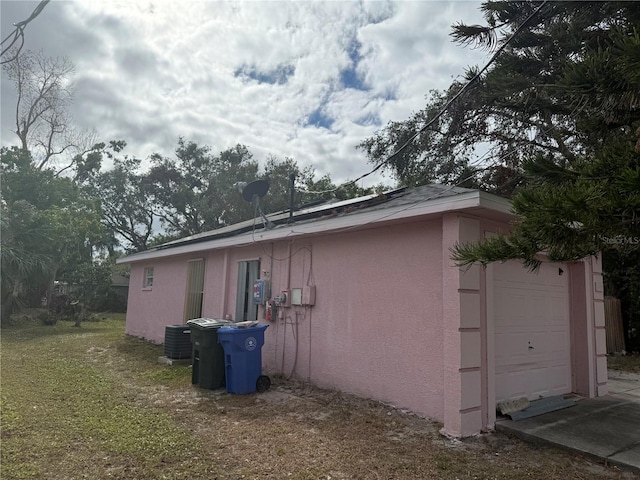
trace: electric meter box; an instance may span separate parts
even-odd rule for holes
[[[302,289],[300,288],[292,288],[291,291],[291,304],[297,306],[302,305]]]
[[[301,300],[302,305],[309,306],[314,306],[316,302],[316,289],[315,285],[309,285],[304,287],[303,286]]]
[[[270,284],[269,280],[262,279],[258,279],[254,282],[253,289],[253,304],[265,304],[270,296]]]

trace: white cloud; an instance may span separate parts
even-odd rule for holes
[[[451,23],[461,20],[476,24],[480,17],[477,2],[267,2],[125,1],[105,0],[98,2],[53,0],[26,30],[27,48],[41,49],[53,56],[65,54],[76,64],[76,101],[72,112],[78,125],[95,128],[102,140],[125,139],[128,153],[144,159],[154,151],[170,157],[180,136],[210,146],[215,151],[245,143],[259,161],[270,154],[293,157],[302,166],[313,165],[319,175],[329,174],[336,183],[361,175],[372,167],[354,146],[392,119],[398,121],[424,106],[426,93],[433,88],[445,88],[467,65],[484,62],[484,54],[453,45],[449,36]],[[3,37],[8,24],[27,17],[38,2],[2,2]],[[6,126],[11,126],[12,86],[2,81],[2,144],[14,141]],[[376,175],[366,181],[373,183],[381,179]]]

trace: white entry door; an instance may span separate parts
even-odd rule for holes
[[[495,338],[495,372],[496,402],[522,397],[532,400],[571,392],[571,365],[568,278],[567,269],[561,264],[543,263],[537,273],[531,273],[519,262],[512,261],[494,265],[493,314]]]

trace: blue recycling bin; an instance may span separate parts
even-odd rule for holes
[[[252,327],[241,328],[229,326],[220,327],[217,331],[218,339],[222,345],[225,355],[225,372],[227,392],[234,394],[247,394],[268,389],[270,385],[270,379],[262,374],[262,358],[261,349],[264,344],[264,332],[269,325],[257,325]]]

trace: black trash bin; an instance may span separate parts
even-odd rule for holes
[[[187,321],[191,331],[192,355],[192,384],[196,384],[202,388],[209,389],[217,389],[225,386],[225,375],[224,352],[222,345],[218,341],[217,331],[221,327],[230,323],[228,321],[208,318],[200,318]]]

